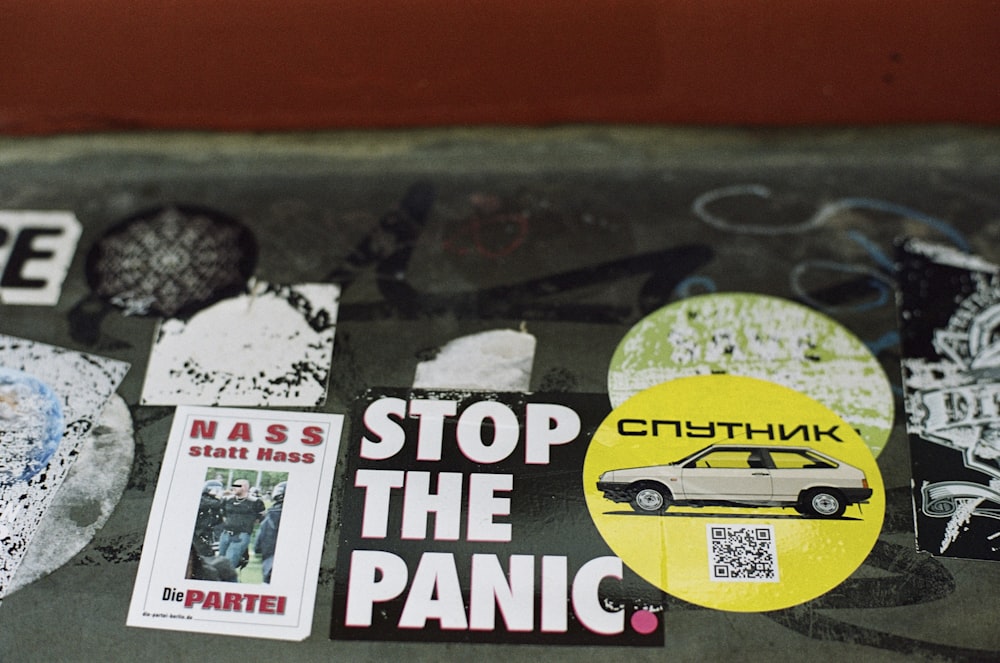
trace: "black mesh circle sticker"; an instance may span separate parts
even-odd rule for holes
[[[131,315],[185,316],[219,300],[241,292],[252,274],[257,261],[257,243],[249,229],[234,218],[209,208],[186,205],[170,205],[146,210],[133,215],[111,228],[94,246],[88,255],[86,269],[89,285],[97,296]]]

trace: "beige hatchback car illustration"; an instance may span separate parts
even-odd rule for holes
[[[865,503],[873,495],[863,471],[810,448],[804,447],[737,445],[712,445],[677,461],[664,465],[612,470],[600,475],[597,486],[606,499],[620,503],[629,503],[635,511],[642,513],[663,513],[670,505],[699,506],[711,505],[745,507],[790,507],[805,515],[827,518],[841,517],[849,504]]]

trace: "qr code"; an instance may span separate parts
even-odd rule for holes
[[[769,525],[747,526],[709,524],[707,528],[709,548],[709,561],[710,579],[717,581],[753,582],[778,582],[779,578],[774,532],[773,527]]]

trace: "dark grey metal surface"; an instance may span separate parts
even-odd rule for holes
[[[1000,261],[1000,131],[968,128],[755,132],[581,127],[544,130],[474,130],[273,136],[164,135],[92,136],[0,141],[0,209],[66,209],[75,211],[85,230],[57,308],[0,306],[0,331],[133,362],[119,393],[131,407],[136,431],[136,456],[127,489],[115,513],[89,546],[63,568],[6,598],[0,608],[0,660],[332,660],[440,659],[665,660],[986,660],[1000,657],[994,607],[1000,598],[1000,564],[931,558],[914,552],[907,448],[900,418],[879,462],[889,494],[884,530],[868,562],[836,591],[801,606],[769,614],[722,613],[672,601],[667,605],[665,649],[599,649],[336,642],[328,640],[339,479],[335,486],[312,636],[300,644],[127,628],[124,620],[173,408],[136,406],[155,321],[91,303],[84,273],[85,254],[111,225],[144,207],[186,202],[216,208],[248,224],[260,245],[257,278],[288,283],[350,278],[342,296],[327,412],[347,412],[353,396],[369,386],[409,387],[418,361],[456,336],[491,328],[527,328],[538,340],[531,388],[545,391],[605,392],[608,362],[620,338],[642,315],[682,296],[711,291],[749,291],[794,299],[826,311],[871,346],[895,384],[899,383],[890,257],[893,238],[909,234],[962,245],[992,261]],[[423,223],[413,223],[420,205],[426,206]]]

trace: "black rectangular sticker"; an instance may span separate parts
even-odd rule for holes
[[[609,549],[592,523],[584,498],[581,475],[588,442],[611,408],[605,395],[441,392],[372,389],[356,402],[348,454],[335,582],[331,638],[369,640],[663,646],[662,593],[632,573]]]
[[[899,246],[902,367],[913,476],[912,491],[918,549],[937,556],[1000,560],[1000,334],[1000,273],[994,265],[948,248],[911,239]]]

